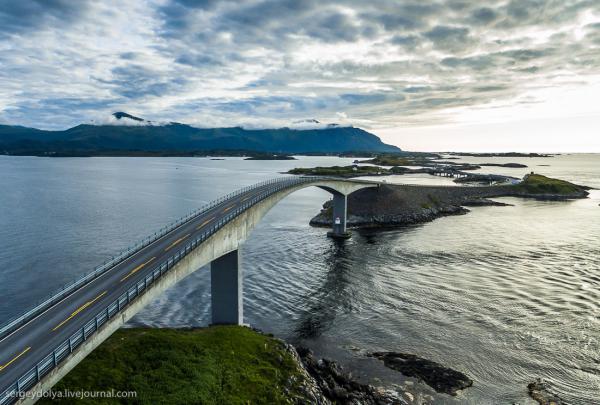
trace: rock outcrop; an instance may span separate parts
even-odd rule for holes
[[[348,196],[348,216],[347,223],[348,227],[355,228],[393,227],[428,222],[440,217],[452,215],[460,215],[468,213],[467,206],[482,206],[487,205],[506,206],[511,204],[494,201],[488,198],[513,196],[546,200],[567,200],[587,197],[588,193],[583,186],[567,194],[543,193],[532,193],[525,188],[509,185],[464,187],[413,185],[382,185],[377,188],[368,188],[357,191]],[[332,225],[331,202],[327,201],[320,213],[310,220],[310,225],[328,227]]]
[[[317,403],[331,403],[347,405],[404,405],[408,403],[403,399],[393,390],[388,390],[357,382],[350,373],[346,373],[336,362],[326,359],[321,359],[317,360],[310,349],[300,347],[296,349],[303,365],[308,373],[314,380],[323,394],[329,402],[314,402]]]
[[[405,376],[418,378],[434,389],[438,392],[455,396],[458,391],[469,387],[473,385],[473,381],[463,373],[444,366],[436,362],[422,358],[413,354],[393,352],[374,352],[371,356],[383,361],[385,366],[392,369],[400,372]]]
[[[539,378],[527,386],[528,390],[529,396],[536,401],[541,405],[562,405],[566,403],[557,395],[549,391],[549,389],[546,382],[545,382]]]

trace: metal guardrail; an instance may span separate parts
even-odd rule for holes
[[[137,297],[194,249],[214,234],[233,219],[249,208],[273,194],[281,190],[295,185],[320,180],[316,177],[287,177],[267,181],[236,191],[218,199],[205,207],[186,216],[163,229],[171,229],[161,233],[159,237],[154,235],[145,239],[154,241],[200,214],[228,199],[250,190],[255,190],[267,185],[274,185],[258,195],[250,199],[221,219],[209,229],[190,242],[165,261],[155,267],[143,280],[132,284],[130,288],[113,302],[98,313],[79,330],[59,345],[32,368],[19,378],[0,395],[0,405],[12,404],[21,398],[21,394],[26,392],[63,361],[72,352],[105,324],[110,319],[127,307]],[[76,285],[80,287],[87,275],[69,285]],[[144,245],[139,243],[136,252],[153,242],[149,242]],[[135,253],[130,253],[129,255],[120,259],[120,262]],[[114,257],[112,266],[118,263]]]
[[[141,250],[185,223],[189,221],[229,199],[253,189],[257,189],[282,180],[278,179],[270,179],[235,191],[219,198],[204,206],[169,224],[108,260],[90,272],[63,287],[49,296],[21,315],[5,323],[0,329],[0,340],[47,309],[84,285],[105,273],[108,270],[134,255]]]

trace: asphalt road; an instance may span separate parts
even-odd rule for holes
[[[79,330],[102,310],[112,303],[133,286],[142,280],[176,251],[178,247],[183,247],[188,241],[201,234],[230,211],[236,208],[247,200],[267,190],[274,189],[276,185],[270,184],[249,191],[225,201],[174,230],[85,285],[0,341],[0,394],[62,343]]]

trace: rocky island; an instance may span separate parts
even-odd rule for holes
[[[348,226],[356,228],[391,227],[427,222],[443,216],[465,214],[469,212],[467,206],[495,205],[500,206],[508,204],[490,200],[495,197],[514,197],[533,198],[543,200],[566,200],[584,198],[588,196],[588,187],[577,185],[569,182],[532,173],[528,175],[518,184],[485,186],[459,187],[414,185],[382,185],[377,188],[369,188],[360,190],[348,196]],[[314,226],[331,226],[332,218],[330,200],[324,204],[322,211],[309,222]]]
[[[252,156],[246,158],[243,160],[297,160],[293,156],[282,154],[261,153],[257,153]]]
[[[405,154],[385,154],[366,160],[355,160],[353,165],[324,167],[302,168],[289,169],[288,174],[330,176],[349,178],[363,176],[380,176],[414,174],[428,174],[438,176],[455,178],[454,182],[487,184],[500,183],[510,183],[519,179],[510,176],[493,174],[470,173],[486,166],[491,166],[513,168],[523,168],[528,166],[518,163],[483,163],[479,164],[463,163],[445,160],[440,160],[440,156],[428,156]]]

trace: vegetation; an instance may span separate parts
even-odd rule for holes
[[[522,182],[514,186],[517,190],[532,194],[554,194],[565,195],[577,193],[583,191],[585,188],[569,182],[562,180],[551,178],[538,174],[531,173],[525,176]]]
[[[527,153],[512,152],[498,153],[478,153],[456,152],[448,152],[449,155],[456,156],[484,157],[551,157],[554,156],[549,154]]]
[[[240,326],[215,326],[208,328],[189,330],[135,328],[119,330],[93,352],[54,387],[55,392],[67,389],[74,391],[137,391],[137,398],[125,399],[62,399],[61,403],[94,404],[125,403],[148,404],[249,404],[266,403],[271,404],[290,403],[289,399],[294,396],[302,379],[294,359],[285,349],[281,341]],[[48,398],[38,403],[51,403]]]
[[[425,158],[441,159],[443,156],[437,153],[425,152],[415,152],[399,150],[394,152],[388,151],[385,152],[385,155],[389,156],[393,156],[409,158],[416,159],[427,159]],[[340,157],[371,158],[374,158],[379,156],[383,153],[379,152],[353,151],[348,151],[337,154]]]
[[[260,153],[256,153],[252,156],[248,157],[243,160],[295,160],[297,159],[292,156],[282,154]]]
[[[371,175],[389,174],[391,172],[387,169],[375,166],[354,166],[337,166],[325,167],[303,168],[296,168],[288,171],[289,174],[308,175],[333,176],[348,177]]]
[[[414,159],[409,158],[396,155],[380,155],[368,160],[362,161],[359,163],[370,163],[375,165],[390,166],[398,166],[411,165],[415,164]]]
[[[177,155],[213,150],[251,150],[257,152],[296,154],[311,152],[328,153],[340,153],[351,150],[370,152],[400,152],[399,148],[382,142],[377,136],[359,128],[338,126],[321,129],[298,130],[290,128],[264,129],[246,129],[239,127],[215,128],[198,128],[176,122],[160,125],[120,112],[114,116],[138,122],[138,125],[94,125],[84,124],[60,131],[50,131],[14,126],[0,125],[0,153],[15,155],[40,155],[56,153],[67,155],[102,155],[118,153],[125,155],[132,153],[136,155],[143,153]]]

